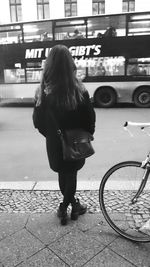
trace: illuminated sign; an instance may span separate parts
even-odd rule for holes
[[[74,58],[74,56],[87,56],[91,55],[91,51],[92,53],[92,55],[95,56],[99,55],[101,51],[101,45],[89,45],[85,46],[73,46],[69,48],[69,50]]]
[[[101,51],[101,45],[89,45],[85,46],[73,46],[69,47],[69,50],[73,57],[81,57],[96,56],[100,55]],[[26,49],[25,54],[25,59],[35,59],[46,58],[48,55],[51,49],[52,48],[36,48],[34,49]]]
[[[47,53],[46,52],[46,49],[42,48],[38,48],[34,49],[26,49],[25,55],[25,59],[28,59],[41,58],[43,57],[43,52]]]

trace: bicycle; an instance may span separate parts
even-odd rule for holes
[[[106,220],[110,226],[112,228],[118,233],[125,238],[132,241],[139,242],[150,242],[150,182],[149,178],[150,170],[150,151],[143,162],[133,161],[127,161],[121,162],[115,165],[106,172],[101,181],[99,189],[99,201],[101,210]],[[150,123],[146,123],[126,122],[123,128],[127,130],[127,126],[135,126],[140,127],[141,130],[145,130],[146,127],[150,127]],[[128,130],[131,135],[133,134]]]

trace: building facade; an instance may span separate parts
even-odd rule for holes
[[[134,11],[136,12],[141,11],[150,11],[150,0],[0,0],[0,24],[5,24],[18,21],[30,21],[44,19],[54,19],[67,17],[78,16],[87,16],[101,14],[110,14]]]

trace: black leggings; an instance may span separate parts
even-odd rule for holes
[[[59,184],[60,190],[64,197],[63,200],[64,205],[67,207],[70,203],[72,204],[76,203],[74,202],[76,201],[74,195],[75,197],[77,182],[77,171],[73,171],[75,172],[66,172],[68,173],[60,172],[58,174],[59,180]]]

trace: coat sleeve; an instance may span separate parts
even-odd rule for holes
[[[84,123],[83,121],[85,129],[91,133],[92,134],[94,134],[95,130],[96,115],[92,104],[90,99],[89,94],[87,91],[85,91],[84,96]]]

